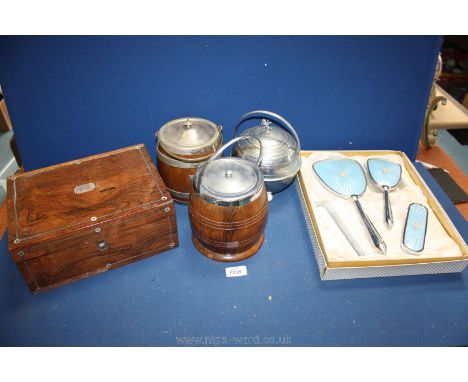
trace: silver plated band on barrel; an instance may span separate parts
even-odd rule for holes
[[[159,147],[157,147],[157,156],[160,161],[170,166],[180,168],[196,168],[206,160],[204,160],[196,162],[190,162],[190,163],[171,158],[168,156],[162,153],[159,149]]]
[[[190,194],[188,193],[184,193],[173,190],[169,188],[168,189],[169,193],[174,197],[181,199],[188,202]],[[177,200],[175,201],[180,201],[178,200]]]

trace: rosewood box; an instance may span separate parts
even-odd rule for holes
[[[8,237],[10,253],[31,291],[37,293],[116,268],[178,246],[178,236],[174,203],[143,144],[12,176],[7,180],[8,196]]]

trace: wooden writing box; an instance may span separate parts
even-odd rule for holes
[[[8,179],[8,238],[11,255],[32,292],[37,293],[77,280],[106,271],[178,246],[178,236],[173,201],[149,156],[143,144],[122,149],[13,176]]]

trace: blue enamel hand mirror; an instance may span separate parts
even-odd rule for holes
[[[386,245],[378,232],[364,211],[358,198],[365,192],[367,185],[366,176],[360,164],[356,160],[345,158],[338,158],[336,159],[328,159],[315,162],[312,167],[322,184],[329,190],[336,195],[343,198],[352,198],[369,233],[371,239],[375,247],[382,253],[386,254]]]

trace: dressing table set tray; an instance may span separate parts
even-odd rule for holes
[[[461,272],[468,264],[468,256],[466,243],[409,159],[402,151],[301,151],[302,164],[298,177],[298,192],[322,280],[330,280]]]

